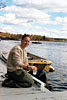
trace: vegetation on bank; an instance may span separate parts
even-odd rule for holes
[[[21,34],[12,34],[5,32],[0,32],[0,39],[5,40],[20,40],[23,35]],[[31,40],[34,41],[55,41],[66,42],[67,40],[67,39],[63,39],[53,38],[48,38],[44,36],[38,35],[29,35],[31,36]]]
[[[0,33],[0,38],[3,40],[20,40],[23,35],[24,34],[12,34],[5,32],[7,33],[1,32]],[[31,39],[31,40],[35,40],[36,42],[36,40],[40,41],[45,40],[45,36],[35,35],[30,35]]]

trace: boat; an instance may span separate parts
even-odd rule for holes
[[[28,52],[27,54],[28,56],[28,62],[30,65],[34,65],[37,66],[38,70],[44,70],[46,72],[54,72],[55,70],[51,65],[53,62],[41,57],[35,55]]]
[[[51,66],[52,62],[53,61],[48,61],[48,60],[41,57],[35,55],[28,52],[27,54],[28,56],[28,61],[29,65],[33,65],[37,67],[38,70],[42,70],[47,73],[50,72],[51,72],[55,71],[53,67]],[[44,88],[45,84],[45,83],[37,78],[36,79],[34,72],[32,76],[30,73],[29,73],[34,80],[35,81],[37,81],[35,82],[41,85],[39,86],[43,85]],[[5,55],[1,54],[0,55],[0,59],[6,64],[7,63],[7,59]]]
[[[36,41],[31,42],[34,44],[42,44],[42,42]]]
[[[44,70],[46,73],[50,72],[54,72],[55,70],[51,65],[53,62],[41,57],[35,55],[28,52],[27,54],[28,58],[28,61],[29,65],[33,65],[37,67],[39,71],[40,70]],[[6,63],[7,63],[7,57],[6,59],[7,56],[3,54],[1,54],[0,57],[0,59]]]

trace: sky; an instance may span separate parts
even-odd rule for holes
[[[2,8],[0,8],[0,32],[8,32],[14,34],[23,34],[25,33],[35,35],[40,35],[53,38],[66,38],[67,40],[67,0],[0,0],[0,2],[5,3],[6,6]]]

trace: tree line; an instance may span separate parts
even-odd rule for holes
[[[30,35],[31,39],[31,41],[52,41],[59,42],[57,41],[62,42],[67,42],[67,39],[59,38],[49,38],[45,36],[37,35]],[[6,32],[0,32],[0,39],[3,40],[20,40],[22,38],[23,34],[13,34]]]
[[[0,39],[5,40],[20,40],[22,38],[23,34],[13,34],[5,32],[0,32]],[[33,40],[38,41],[36,40],[40,41],[45,40],[45,36],[37,35],[30,35],[32,41]]]

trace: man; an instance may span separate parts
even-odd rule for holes
[[[28,64],[27,53],[25,48],[29,45],[30,41],[30,36],[25,34],[22,36],[21,43],[22,44],[14,46],[11,50],[8,56],[7,65],[7,71],[8,79],[5,80],[2,84],[2,86],[13,87],[31,87],[34,83],[33,79],[32,78],[27,71],[27,70],[32,71],[34,71],[34,69],[37,73],[37,67],[35,66],[29,66]]]

